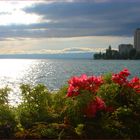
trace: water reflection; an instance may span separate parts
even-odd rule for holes
[[[7,86],[11,88],[12,90],[11,94],[9,96],[10,102],[15,103],[20,101],[19,94],[20,96],[19,90],[19,86],[22,82],[23,84],[25,79],[25,75],[29,72],[27,71],[37,62],[34,60],[24,60],[20,59],[22,60],[16,59],[0,59],[0,86],[1,88]]]
[[[125,61],[121,60],[107,60],[109,61],[101,60],[66,60],[46,59],[42,60],[28,59],[0,59],[0,87],[5,87],[7,84],[11,89],[12,87],[13,91],[10,95],[9,98],[12,103],[19,102],[20,97],[19,86],[24,83],[27,84],[35,85],[39,83],[42,83],[46,85],[49,89],[50,90],[55,90],[59,88],[66,83],[69,78],[74,75],[80,75],[84,73],[88,75],[100,75],[109,72],[117,72],[123,69],[123,68],[127,68],[131,71],[132,75],[129,77],[136,76],[140,76],[140,61],[126,60]]]

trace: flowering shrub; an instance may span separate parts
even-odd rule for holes
[[[127,139],[140,139],[140,78],[136,77],[130,79],[127,77],[131,74],[127,68],[118,73],[112,73],[101,76],[88,76],[84,74],[80,76],[75,76],[71,78],[68,82],[68,86],[65,86],[58,91],[51,94],[44,85],[39,85],[32,87],[29,85],[21,85],[21,95],[23,100],[19,106],[15,107],[11,107],[8,102],[8,96],[7,90],[0,90],[0,100],[1,104],[0,109],[0,138],[12,137],[13,138],[27,139],[42,138],[48,139],[52,138],[59,139],[108,139],[118,139],[122,138]]]
[[[95,100],[91,101],[87,106],[85,110],[85,114],[89,117],[94,117],[95,116],[97,111],[104,110],[106,109],[105,103],[100,97],[96,96]]]
[[[130,138],[130,137],[134,138],[138,138],[140,137],[139,132],[140,134],[140,124],[139,126],[140,120],[138,119],[139,117],[140,119],[140,79],[137,77],[131,78],[133,79],[128,80],[128,75],[129,77],[130,73],[128,69],[124,69],[118,73],[115,73],[103,76],[91,76],[89,77],[85,74],[78,77],[75,76],[70,79],[68,83],[69,84],[67,94],[67,98],[71,98],[73,103],[78,102],[77,106],[82,113],[78,115],[80,116],[86,117],[86,121],[80,121],[85,124],[86,132],[89,137],[89,138]],[[137,118],[136,121],[131,121],[135,118]],[[78,112],[76,109],[77,107],[72,108]],[[99,133],[103,133],[101,137]],[[88,121],[89,119],[93,121]],[[88,132],[90,132],[91,130],[92,134]]]
[[[96,112],[99,110],[104,110],[105,108],[105,104],[103,100],[99,97],[96,97],[96,92],[97,94],[98,89],[103,83],[103,77],[101,76],[92,76],[88,77],[88,76],[84,74],[79,77],[77,76],[72,77],[68,82],[69,84],[67,95],[67,97],[72,97],[73,99],[77,97],[75,96],[81,96],[81,100],[78,100],[80,105],[83,109],[84,114],[82,115],[85,115],[89,117],[91,117],[95,116]],[[91,94],[89,98],[85,101],[89,103],[83,104],[86,106],[81,106],[82,102],[80,101],[85,99],[82,98],[88,98],[88,94],[87,97],[85,94],[85,96],[83,95],[84,93]]]
[[[127,78],[130,74],[131,73],[127,70],[129,69],[125,69],[123,70],[119,73],[117,74],[113,74],[112,77],[113,82],[118,83],[120,86],[124,86],[132,88],[138,93],[140,93],[140,79],[137,77],[132,78],[129,82],[127,79]]]
[[[139,138],[140,135],[138,134],[140,131],[140,124],[139,126],[140,121],[138,118],[140,118],[140,78],[136,77],[132,78],[133,79],[128,80],[128,75],[129,77],[130,73],[128,69],[124,69],[118,73],[115,73],[103,76],[92,76],[88,77],[87,75],[75,76],[71,78],[68,82],[68,89],[66,97],[72,99],[73,104],[77,103],[77,107],[79,104],[79,110],[83,113],[79,114],[87,118],[85,122],[83,122],[88,132],[91,131],[95,135],[90,137],[93,138],[128,138]],[[94,123],[94,126],[92,125],[90,130],[88,126],[86,126],[86,122],[91,118],[93,119],[91,123],[92,124],[93,124],[95,118],[97,123]],[[102,133],[103,137],[99,137],[98,133]],[[137,118],[136,120],[135,121],[132,119]],[[97,129],[99,130],[101,131],[97,132]],[[87,135],[90,136],[89,132]],[[100,117],[99,115],[100,112]]]
[[[81,90],[86,90],[90,92],[91,93],[96,93],[96,92],[100,86],[101,85],[103,84],[103,78],[100,76],[94,76],[88,77],[88,76],[84,74],[79,77],[75,76],[71,78],[68,82],[69,84],[67,96],[70,97],[79,95]]]
[[[138,93],[140,93],[140,79],[138,77],[134,77],[130,82],[129,85],[130,83],[130,87],[131,87]]]
[[[125,69],[120,72],[116,74],[113,74],[112,77],[113,82],[117,83],[122,86],[127,86],[129,82],[128,82],[127,78],[130,74],[131,73],[127,70],[129,69]]]

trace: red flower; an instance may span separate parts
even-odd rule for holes
[[[95,93],[97,91],[101,84],[103,84],[103,78],[100,76],[94,76],[88,77],[88,76],[84,74],[78,77],[79,76],[76,76],[72,77],[68,82],[69,85],[68,90],[67,96],[69,97],[74,96],[76,96],[80,94],[80,90],[86,90],[91,92],[89,93]]]
[[[95,117],[97,111],[97,107],[95,103],[94,102],[90,102],[86,108],[85,111],[85,115],[88,117]]]
[[[130,82],[130,83],[132,87],[138,84],[140,84],[140,79],[137,77],[135,77],[131,79]]]
[[[138,93],[140,93],[140,85],[135,85],[137,86],[134,86],[135,91]]]
[[[123,77],[128,77],[130,74],[129,70],[125,68],[126,69],[124,69],[118,74],[121,75]]]
[[[113,80],[116,84],[117,83],[122,86],[127,86],[128,84],[127,78],[130,74],[131,73],[127,70],[129,69],[125,69],[120,72],[116,74],[113,74],[112,77],[112,82]]]
[[[96,100],[95,101],[97,105],[97,109],[100,110],[104,110],[105,108],[105,103],[100,97],[96,97]]]
[[[106,106],[105,107],[105,102],[99,97],[96,96],[95,100],[94,100],[90,102],[85,110],[85,115],[88,117],[95,117],[95,116],[97,112],[97,111],[104,110],[105,110]]]
[[[77,96],[79,94],[78,91],[78,87],[77,89],[72,85],[70,84],[68,89],[67,96],[69,97],[73,96]]]
[[[130,80],[129,85],[130,87],[134,89],[137,93],[140,93],[140,79],[138,77],[134,77],[134,78]]]

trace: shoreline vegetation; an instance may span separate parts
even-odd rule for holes
[[[140,78],[136,77],[128,80],[130,73],[128,69],[124,69],[118,73],[109,73],[104,75],[98,76],[88,76],[84,74],[80,76],[74,76],[68,81],[68,85],[62,87],[59,91],[53,92],[49,92],[45,85],[39,84],[33,87],[29,85],[21,85],[20,89],[21,91],[22,102],[18,106],[14,107],[9,105],[8,99],[8,95],[11,90],[7,87],[0,89],[0,138],[31,139],[98,139],[117,139],[121,138],[126,139],[140,139]]]
[[[102,52],[96,53],[93,55],[93,59],[98,60],[98,59],[109,60],[139,60],[140,58],[140,51],[136,51],[135,47],[134,49],[133,47],[132,49],[128,51],[124,51],[121,53],[117,50],[113,50],[110,45],[107,50],[106,48],[106,52]]]

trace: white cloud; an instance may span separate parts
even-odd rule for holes
[[[97,52],[102,50],[102,51],[106,48],[82,48],[78,47],[76,48],[68,48],[61,50],[65,53],[69,53],[73,52],[77,53],[88,52]]]
[[[26,2],[28,1],[0,1],[0,25],[17,24],[26,24],[37,23],[41,21],[41,16],[34,14],[29,14],[23,11],[22,9],[26,7],[29,7],[38,2],[30,1]]]
[[[28,38],[9,38],[0,42],[0,52],[1,54],[22,53],[47,53],[51,54],[56,53],[70,53],[76,52],[74,53],[83,52],[97,52],[104,51],[110,44],[114,49],[118,48],[118,45],[124,43],[133,43],[133,38],[129,37],[117,37],[105,36],[107,37],[101,36],[91,36],[87,37],[81,37],[63,38],[42,38],[38,39]]]

